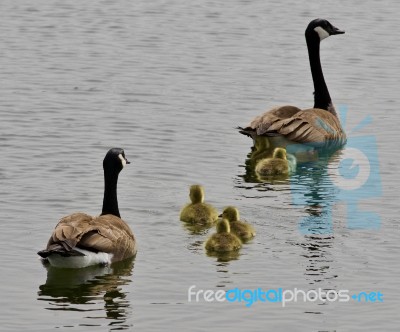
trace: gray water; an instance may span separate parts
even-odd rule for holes
[[[121,329],[152,331],[172,330],[181,331],[398,331],[399,322],[399,299],[398,148],[398,90],[400,39],[398,31],[400,6],[399,1],[289,1],[285,2],[251,1],[157,1],[20,1],[2,0],[0,6],[0,138],[1,146],[0,179],[1,243],[0,330],[34,330],[103,331]],[[360,144],[367,154],[376,152],[378,158],[372,166],[375,176],[372,185],[363,187],[364,196],[342,196],[330,174],[354,141],[329,161],[302,166],[290,182],[258,182],[246,173],[246,159],[253,143],[234,128],[274,105],[291,104],[304,108],[312,106],[312,84],[303,32],[310,19],[323,16],[347,33],[322,41],[321,56],[327,82],[336,107],[348,111],[345,126],[349,137],[373,137],[372,145]],[[56,222],[63,216],[78,210],[95,215],[101,212],[103,183],[101,162],[108,148],[121,146],[132,163],[121,172],[118,190],[121,215],[131,226],[139,242],[139,253],[134,261],[112,267],[97,267],[76,271],[46,269],[35,253],[44,247]],[[197,182],[206,187],[206,199],[220,210],[227,205],[237,205],[242,217],[254,225],[258,235],[242,248],[238,256],[225,259],[207,256],[202,243],[213,231],[192,234],[179,220],[179,210],[188,200],[188,187]],[[313,289],[382,292],[384,302],[315,302],[267,303],[257,302],[247,308],[244,302],[188,302],[188,288],[193,284],[198,289]],[[381,221],[371,224],[359,216],[367,210]],[[368,115],[371,123],[357,127]],[[350,213],[355,205],[361,214]]]

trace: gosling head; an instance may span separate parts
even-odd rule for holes
[[[203,203],[204,201],[204,188],[200,185],[192,185],[190,188],[190,192],[189,196],[192,203],[194,204],[199,203]]]
[[[228,220],[224,218],[222,219],[221,219],[217,222],[216,229],[217,233],[230,233],[230,225]]]
[[[273,158],[275,158],[287,160],[287,158],[286,149],[282,148],[275,148],[274,152],[273,153]]]
[[[126,164],[130,164],[130,163],[125,156],[124,150],[121,148],[111,148],[107,153],[103,161],[103,168],[105,172],[116,172],[117,174],[123,169]]]
[[[222,214],[219,216],[226,219],[231,222],[240,220],[240,216],[239,211],[236,207],[232,206],[229,206],[224,209]]]
[[[316,38],[320,41],[332,35],[343,34],[346,32],[344,31],[339,29],[334,26],[328,21],[324,19],[318,19],[312,20],[309,24],[305,32],[306,38]]]

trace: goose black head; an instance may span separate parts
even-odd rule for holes
[[[320,41],[332,35],[343,34],[346,32],[342,30],[341,30],[334,26],[328,21],[324,19],[319,19],[319,18],[311,21],[308,26],[305,32],[306,38],[308,37],[317,36]]]
[[[130,163],[125,156],[124,150],[120,148],[111,148],[107,153],[103,161],[103,169],[106,171],[115,171],[118,173],[122,170],[125,165]]]

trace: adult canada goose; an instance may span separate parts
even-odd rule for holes
[[[48,242],[46,249],[38,252],[41,257],[47,259],[53,267],[81,268],[92,265],[101,264],[109,264],[132,257],[136,254],[136,240],[128,224],[120,218],[117,197],[117,187],[118,175],[125,165],[130,163],[125,156],[124,150],[119,148],[112,148],[107,153],[103,161],[104,177],[105,186],[102,212],[100,216],[94,217],[78,212],[62,218],[56,226]]]
[[[314,108],[302,110],[294,106],[286,106],[276,107],[253,119],[250,124],[243,128],[239,127],[241,133],[251,137],[255,141],[261,137],[267,137],[273,141],[269,146],[285,146],[294,142],[299,143],[312,145],[318,148],[329,148],[336,149],[342,146],[346,141],[346,136],[342,128],[330,96],[323,74],[320,59],[320,42],[327,37],[333,35],[342,34],[345,32],[335,27],[325,19],[316,19],[310,22],[305,32],[305,36],[308,49],[309,59],[314,87]]]
[[[228,220],[223,218],[218,221],[216,227],[217,233],[214,234],[206,241],[205,246],[206,250],[214,252],[228,252],[237,250],[241,248],[242,244],[239,238],[235,235],[230,232],[230,225]]]
[[[235,206],[229,206],[224,209],[224,212],[219,216],[229,221],[230,227],[230,231],[238,237],[243,241],[246,241],[254,237],[256,233],[252,225],[249,224],[240,220],[240,216],[239,211]]]
[[[256,173],[261,176],[287,175],[291,174],[295,171],[296,165],[296,160],[293,155],[287,154],[286,149],[282,148],[275,148],[272,158],[266,158],[259,160],[255,168]]]
[[[204,188],[200,185],[192,185],[190,188],[189,198],[190,196],[191,203],[190,203],[183,207],[180,213],[180,220],[188,223],[207,226],[213,224],[217,221],[218,217],[218,211],[211,205],[204,202]]]

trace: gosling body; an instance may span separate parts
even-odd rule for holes
[[[256,166],[255,170],[258,175],[263,176],[273,176],[282,175],[284,176],[292,174],[296,168],[296,160],[294,156],[287,154],[286,149],[282,148],[275,148],[272,158],[266,158],[259,160]]]
[[[183,207],[180,213],[180,220],[191,224],[208,226],[206,225],[213,225],[217,221],[218,217],[218,213],[217,209],[210,204],[204,202],[205,195],[203,186],[198,185],[193,185],[190,187],[190,191],[189,195],[191,202]]]
[[[240,249],[242,245],[241,240],[234,234],[230,232],[230,225],[228,219],[222,219],[217,222],[217,226],[216,228],[217,232],[209,237],[205,244],[205,248],[207,251],[221,253],[235,251]]]
[[[247,241],[254,237],[256,234],[255,230],[253,226],[245,222],[240,220],[240,215],[239,211],[236,207],[232,206],[226,207],[221,215],[221,217],[229,221],[230,226],[230,230],[232,234],[234,234],[238,237],[243,241]]]

